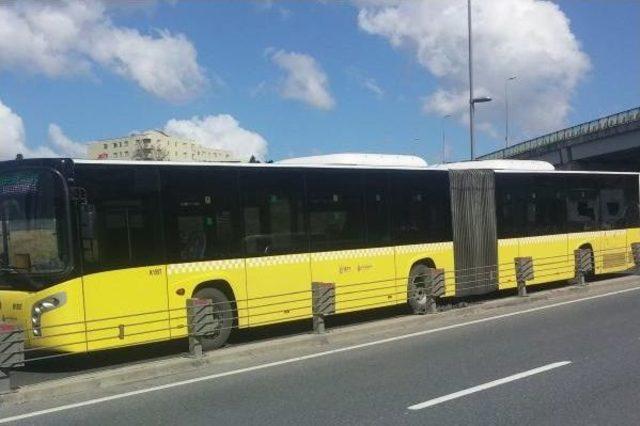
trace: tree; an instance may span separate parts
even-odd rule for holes
[[[149,139],[136,140],[135,147],[132,157],[134,160],[151,161],[163,161],[168,160],[169,155],[168,151],[165,150],[160,147],[156,146],[152,146]]]

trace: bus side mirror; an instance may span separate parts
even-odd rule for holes
[[[81,235],[82,239],[95,239],[96,225],[96,215],[95,206],[92,204],[81,204],[80,209],[80,221]]]

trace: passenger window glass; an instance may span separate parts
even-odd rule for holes
[[[637,226],[638,220],[638,194],[637,177],[625,175],[620,176],[610,175],[602,175],[599,195],[600,199],[600,209],[601,225],[602,229],[620,229]]]
[[[254,169],[241,172],[241,180],[242,206],[244,222],[244,242],[247,256],[264,256],[308,251],[308,239],[304,219],[304,183],[302,173],[297,171],[285,170]]]
[[[389,187],[389,175],[386,173],[377,173],[371,172],[366,175],[365,206],[366,225],[367,243],[371,245],[391,245],[391,225],[390,210]]]
[[[86,189],[88,203],[95,205],[96,217],[95,235],[82,237],[82,246],[85,272],[90,272],[164,263],[164,254],[162,237],[157,170],[153,167],[141,167],[135,168],[127,166],[95,167],[78,167],[76,178],[77,183]]]
[[[308,200],[311,250],[316,251],[325,251],[365,247],[365,225],[363,203],[364,182],[362,173],[355,171],[330,171],[319,170],[309,172],[307,176]]]
[[[397,244],[408,244],[445,241],[452,241],[450,195],[448,174],[439,172],[401,172],[392,179],[393,208],[393,223],[394,239]]]
[[[567,226],[568,232],[581,232],[599,230],[600,211],[599,198],[599,187],[597,179],[592,177],[579,175],[567,175],[567,198],[566,202],[567,222]]]
[[[163,186],[163,198],[165,202],[167,214],[165,222],[169,262],[180,262],[223,259],[241,256],[238,210],[237,175],[234,169],[223,167],[217,168],[213,166],[198,168],[171,166],[161,170]]]

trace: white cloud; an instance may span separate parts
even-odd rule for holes
[[[332,109],[335,105],[335,101],[330,92],[328,78],[326,74],[314,58],[306,54],[279,50],[273,53],[267,52],[273,62],[287,73],[279,88],[279,92],[283,97],[300,101],[319,109],[328,110]]]
[[[363,87],[371,92],[380,98],[384,95],[384,92],[375,79],[371,78],[366,78],[361,82],[363,86]]]
[[[261,135],[255,132],[242,128],[239,123],[233,116],[225,114],[205,116],[201,118],[196,116],[186,120],[171,119],[164,125],[164,132],[179,137],[191,139],[207,147],[230,150],[241,160],[248,160],[252,155],[259,159],[265,160],[267,152],[267,142]]]
[[[49,125],[48,131],[49,141],[56,149],[60,156],[75,158],[87,158],[87,148],[86,144],[78,143],[73,141],[63,133],[62,129],[57,124],[53,123]]]
[[[0,101],[0,160],[14,159],[17,154],[22,154],[26,157],[49,157],[57,155],[52,150],[44,146],[33,149],[29,148],[26,144],[26,136],[22,118],[8,107]]]
[[[510,84],[509,98],[514,124],[522,137],[532,136],[564,126],[570,109],[570,100],[576,86],[590,68],[589,58],[582,50],[570,28],[569,20],[556,4],[549,1],[533,0],[494,0],[473,2],[474,70],[474,96],[489,95],[494,102],[478,107],[479,129],[501,128],[504,114],[504,80],[516,74],[517,79]],[[385,37],[394,47],[407,49],[414,53],[418,62],[439,80],[440,88],[425,98],[424,107],[426,112],[441,115],[452,114],[462,121],[468,121],[467,1],[460,0],[398,1],[388,0],[356,0],[359,9],[358,22],[361,29],[368,33]]]
[[[142,34],[136,29],[118,26],[111,21],[103,4],[97,0],[90,0],[79,2],[70,0],[42,2],[28,0],[17,2],[7,2],[0,5],[0,69],[22,70],[33,73],[39,73],[51,77],[57,77],[90,73],[96,64],[135,82],[146,91],[162,99],[179,102],[192,98],[208,85],[208,81],[197,61],[197,53],[193,45],[185,36],[164,31],[159,31],[151,35]]]

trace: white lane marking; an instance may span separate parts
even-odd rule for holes
[[[433,329],[416,332],[365,343],[335,349],[263,364],[245,368],[195,378],[118,394],[32,412],[5,418],[0,418],[0,424],[21,420],[43,415],[125,398],[132,396],[149,393],[229,376],[241,374],[322,357],[407,339],[482,323],[545,310],[567,305],[616,295],[634,291],[640,291],[640,286],[607,293],[552,304],[494,316],[469,321]]]
[[[500,379],[489,382],[463,390],[436,398],[417,404],[408,407],[409,410],[420,410],[471,394],[498,386],[544,372],[566,365],[571,364],[571,361],[561,361],[536,368]]]

